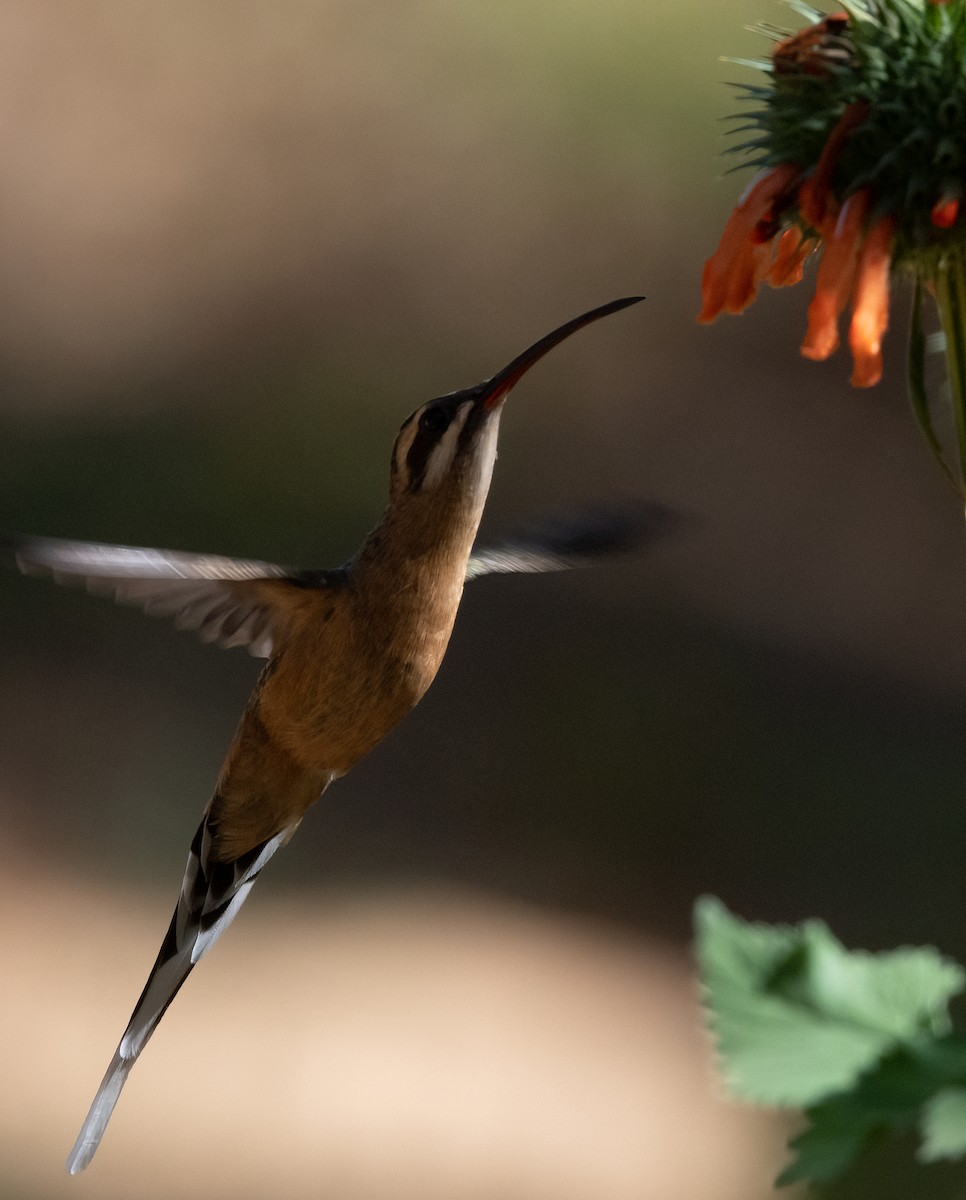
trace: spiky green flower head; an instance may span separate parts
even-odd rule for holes
[[[926,0],[853,0],[829,15],[796,0],[790,6],[812,22],[808,28],[777,41],[771,59],[755,64],[771,76],[769,85],[745,88],[755,107],[748,117],[756,136],[741,147],[759,167],[795,163],[807,174],[825,169],[827,187],[837,207],[861,189],[869,189],[868,224],[887,216],[895,220],[892,265],[914,264],[920,277],[933,275],[944,248],[965,238],[958,211],[966,186],[966,0],[937,3]],[[805,225],[811,224],[808,203],[799,215]],[[769,37],[778,38],[778,31],[762,28]],[[825,208],[820,194],[819,217]]]

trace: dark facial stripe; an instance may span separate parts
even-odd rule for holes
[[[418,491],[422,484],[428,464],[430,455],[437,441],[436,437],[421,431],[416,435],[407,456],[408,485],[409,491]]]
[[[451,404],[436,403],[426,408],[420,418],[420,423],[407,455],[406,461],[409,479],[408,486],[410,491],[418,491],[422,484],[433,451],[448,428],[456,412],[456,407]],[[428,413],[437,418],[437,422],[428,427],[422,425]]]

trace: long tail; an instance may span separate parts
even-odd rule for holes
[[[190,972],[235,917],[263,866],[294,832],[298,821],[230,863],[211,861],[211,831],[206,814],[192,842],[179,900],[157,959],[66,1163],[71,1176],[85,1169],[95,1153],[133,1065]]]

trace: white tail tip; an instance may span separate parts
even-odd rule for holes
[[[72,1176],[84,1170],[93,1158],[129,1073],[134,1063],[134,1059],[124,1059],[116,1053],[92,1103],[86,1119],[67,1160],[67,1170]]]

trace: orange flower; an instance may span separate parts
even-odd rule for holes
[[[786,0],[813,23],[785,37],[771,25],[758,28],[772,43],[770,54],[741,64],[760,70],[765,78],[743,85],[742,142],[733,148],[762,171],[731,213],[718,248],[703,267],[700,321],[708,323],[722,313],[740,313],[751,304],[763,282],[777,288],[801,281],[806,260],[817,250],[819,260],[801,353],[811,360],[825,360],[839,348],[842,316],[851,308],[847,340],[853,361],[852,385],[874,386],[882,377],[882,344],[889,322],[891,280],[901,276],[914,282],[907,377],[913,414],[946,476],[966,500],[966,153],[963,146],[966,109],[966,0],[851,0],[824,16],[813,0]],[[947,379],[942,393],[932,397],[924,306],[934,301],[942,330]],[[944,419],[934,427],[934,412],[945,407]]]
[[[755,136],[737,148],[767,165],[733,210],[717,249],[703,267],[700,322],[711,323],[722,313],[741,313],[753,302],[763,281],[776,288],[800,281],[807,258],[818,249],[821,259],[801,353],[811,360],[826,360],[839,346],[841,316],[852,306],[848,341],[854,360],[853,385],[870,386],[881,378],[881,344],[888,322],[890,275],[898,270],[916,278],[922,291],[934,295],[944,312],[939,285],[954,269],[966,276],[966,163],[961,136],[966,114],[966,0],[850,0],[848,8],[825,15],[795,0],[792,6],[815,13],[813,24],[784,38],[762,25],[774,43],[770,57],[756,63],[769,79],[765,84],[745,87],[753,108],[745,117]],[[963,405],[961,458],[966,476],[966,341],[963,337]],[[966,312],[966,296],[956,310]]]
[[[758,177],[734,209],[715,254],[705,263],[702,280],[703,305],[698,320],[708,324],[722,312],[740,313],[754,300],[759,283],[765,279],[774,287],[790,285],[802,278],[804,262],[820,239],[805,237],[797,224],[781,230],[781,216],[794,208],[825,244],[801,353],[811,360],[826,360],[839,345],[838,319],[851,299],[854,308],[848,341],[854,357],[853,386],[868,387],[881,379],[881,339],[888,322],[889,272],[896,225],[893,219],[883,219],[866,231],[873,198],[867,187],[851,194],[840,207],[831,190],[833,173],[849,138],[869,117],[869,105],[858,101],[848,106],[831,130],[815,166],[806,177],[797,164],[784,164]],[[947,199],[933,209],[932,222],[956,221],[958,202]]]

